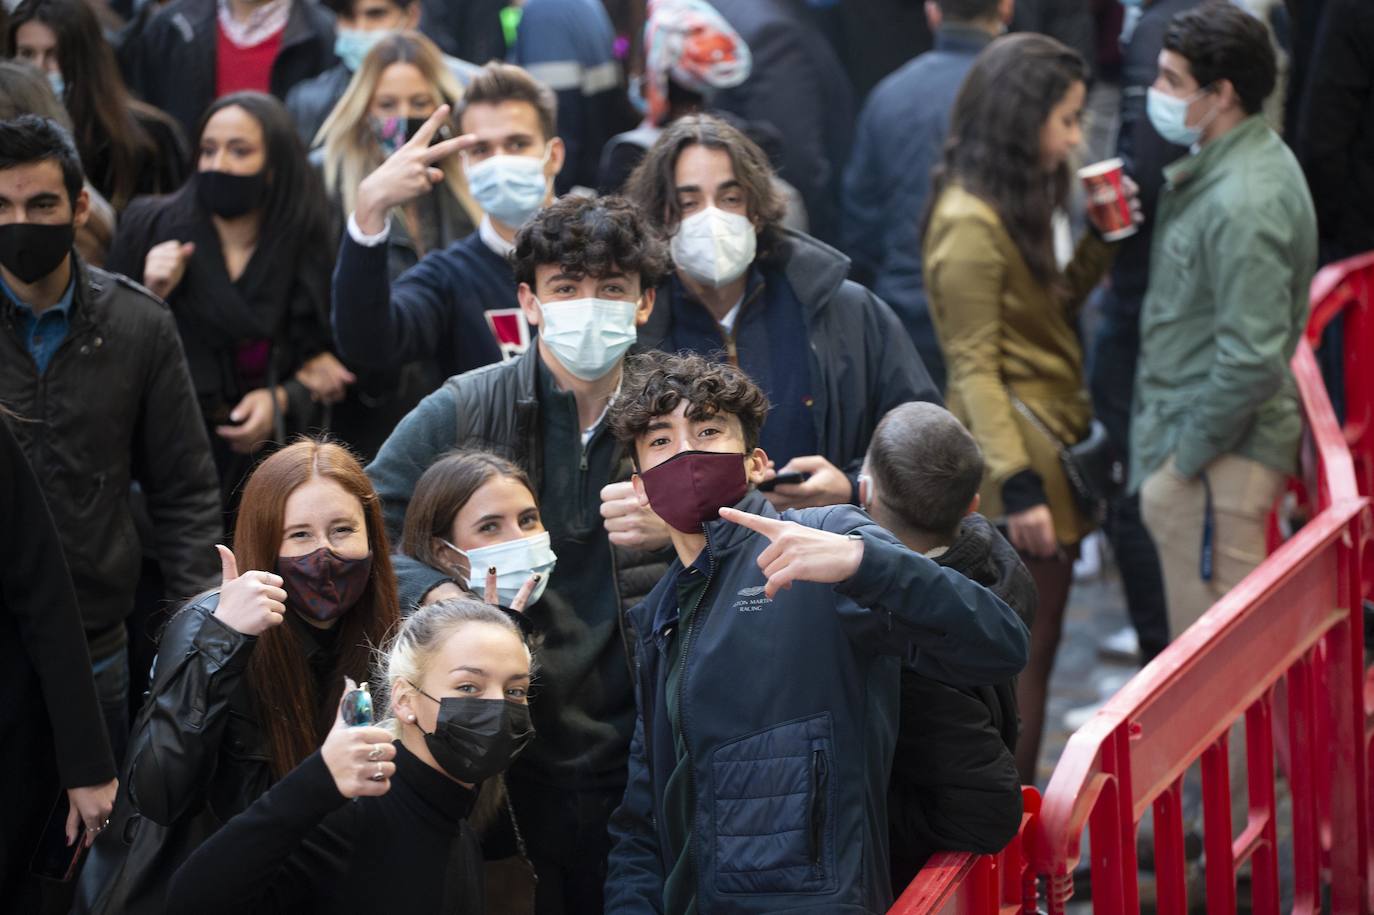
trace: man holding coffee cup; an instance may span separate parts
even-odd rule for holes
[[[1229,3],[1205,3],[1171,19],[1147,103],[1149,120],[1162,137],[1193,151],[1167,168],[1158,212],[1148,288],[1141,312],[1141,348],[1131,434],[1131,487],[1140,489],[1143,518],[1161,552],[1172,637],[1178,636],[1265,557],[1266,519],[1287,474],[1295,471],[1302,418],[1289,362],[1306,320],[1309,284],[1316,266],[1317,238],[1314,210],[1299,164],[1259,111],[1275,85],[1276,59],[1264,24]]]

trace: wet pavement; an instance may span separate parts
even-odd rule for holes
[[[1138,669],[1135,665],[1099,657],[1099,645],[1109,636],[1129,625],[1119,579],[1110,561],[1103,563],[1096,576],[1076,579],[1066,614],[1063,634],[1052,676],[1036,787],[1043,791],[1072,730],[1065,725],[1065,716],[1070,710],[1084,707],[1108,697],[1121,687]]]
[[[1129,625],[1119,578],[1109,558],[1104,560],[1095,575],[1078,577],[1070,594],[1063,633],[1052,676],[1036,785],[1043,792],[1059,757],[1073,730],[1064,721],[1069,713],[1105,699],[1122,686],[1139,669],[1135,664],[1105,659],[1098,652],[1103,640]],[[1086,894],[1072,899],[1067,908],[1070,915],[1085,915],[1091,911],[1091,903]]]

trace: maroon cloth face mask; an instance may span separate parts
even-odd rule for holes
[[[679,454],[640,475],[652,509],[670,526],[684,533],[700,534],[703,524],[718,519],[720,508],[734,505],[747,493],[748,486],[743,453],[688,451]]]
[[[362,595],[369,577],[372,561],[371,551],[361,559],[351,559],[339,556],[326,546],[305,555],[294,557],[278,557],[276,572],[282,577],[288,605],[300,613],[317,621],[326,622],[336,619],[352,608]]]

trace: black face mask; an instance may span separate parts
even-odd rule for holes
[[[440,705],[434,732],[424,734],[426,745],[440,766],[451,776],[461,782],[474,784],[505,771],[534,736],[527,705],[506,700],[469,697],[448,697],[438,700],[416,687],[417,691]]]
[[[0,226],[0,263],[23,283],[32,284],[55,271],[73,247],[75,230],[71,223],[56,224],[12,223]]]
[[[201,171],[196,174],[196,189],[197,199],[203,207],[221,218],[232,219],[250,212],[259,206],[266,194],[267,187],[266,170],[250,175],[237,175],[219,171]]]

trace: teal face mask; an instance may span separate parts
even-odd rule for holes
[[[393,34],[392,30],[384,29],[367,31],[356,29],[338,28],[334,49],[335,53],[350,72],[356,72],[361,68],[363,60],[371,49],[384,38]]]

